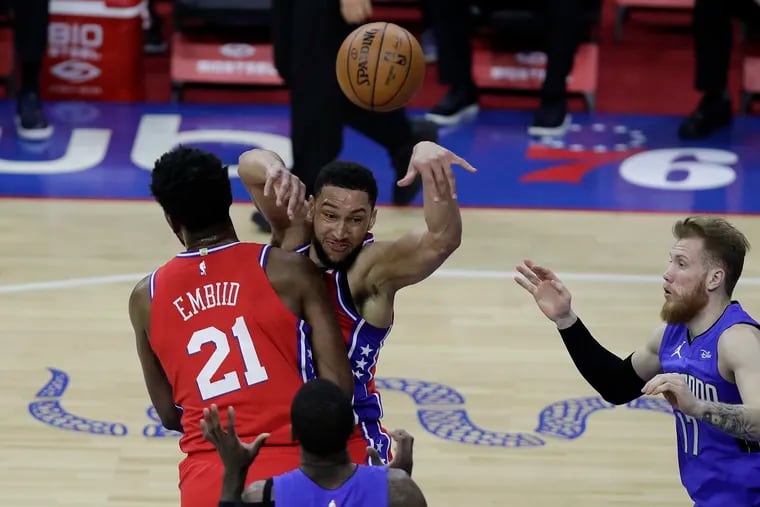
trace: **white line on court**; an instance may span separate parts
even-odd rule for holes
[[[135,283],[149,273],[133,273],[127,274],[66,279],[16,284],[0,285],[0,294],[6,294],[71,288],[115,283],[130,282]],[[661,283],[663,278],[658,275],[624,274],[619,273],[556,273],[561,280],[632,284]],[[434,273],[432,277],[455,279],[512,279],[517,272],[457,269],[443,269]],[[740,284],[756,286],[760,284],[760,278],[749,277],[740,279]]]
[[[148,273],[135,273],[130,274],[90,277],[76,278],[16,284],[0,285],[0,294],[5,294],[69,288],[125,282],[131,281],[135,283]]]

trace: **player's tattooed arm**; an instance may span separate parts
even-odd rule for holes
[[[735,383],[741,397],[741,404],[729,404],[717,402],[700,401],[696,415],[709,424],[739,439],[760,441],[760,330],[750,325],[740,324],[731,327],[723,333],[718,344],[718,367],[721,374],[727,381]]]
[[[704,402],[699,414],[700,419],[728,434],[740,439],[749,440],[756,440],[760,441],[760,410],[747,407],[743,405],[736,405],[712,402]]]

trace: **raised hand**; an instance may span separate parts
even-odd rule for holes
[[[396,444],[396,448],[393,457],[387,466],[390,468],[395,468],[404,470],[411,476],[413,464],[413,446],[414,440],[413,436],[403,429],[400,429],[390,432],[390,436]],[[384,464],[379,456],[377,450],[372,447],[368,447],[367,452],[373,466],[383,466]]]
[[[204,416],[200,421],[201,430],[205,439],[213,444],[220,456],[225,468],[232,470],[238,470],[247,469],[253,461],[266,440],[270,435],[266,433],[259,435],[253,442],[243,443],[236,434],[234,423],[234,410],[232,406],[228,407],[227,431],[225,432],[221,424],[217,406],[213,403],[210,408],[204,408],[203,412]]]
[[[257,162],[266,168],[266,181],[264,187],[264,195],[269,197],[274,190],[277,207],[287,204],[287,212],[288,216],[291,220],[302,210],[306,203],[305,198],[306,189],[304,183],[296,176],[287,170],[281,158],[272,152],[264,150],[256,150]]]
[[[515,276],[514,280],[522,287],[533,296],[539,308],[550,320],[557,322],[573,318],[571,307],[571,294],[560,280],[550,269],[536,265],[531,260],[525,260],[524,265],[515,267],[521,276]]]
[[[428,141],[423,141],[415,145],[406,175],[397,182],[397,186],[407,186],[412,184],[419,173],[426,188],[434,189],[434,201],[439,201],[443,198],[457,199],[456,182],[452,168],[453,164],[460,165],[466,170],[473,173],[478,171],[471,164],[449,150],[435,143]]]
[[[353,25],[362,23],[372,16],[372,5],[371,0],[341,0],[340,4],[341,14],[345,21],[349,24]]]

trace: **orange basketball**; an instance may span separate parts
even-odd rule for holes
[[[423,81],[425,72],[425,63],[422,49],[417,39],[405,29],[393,23],[381,22],[373,22],[358,27],[343,42],[338,52],[336,63],[337,79],[341,89],[348,99],[359,107],[376,112],[388,112],[405,106],[419,89]]]

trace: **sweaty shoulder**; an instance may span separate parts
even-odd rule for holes
[[[404,470],[393,468],[388,468],[389,507],[427,507],[426,500],[421,490],[408,474]]]
[[[309,287],[314,283],[321,283],[319,271],[312,261],[306,257],[298,253],[287,251],[277,247],[272,247],[269,252],[266,264],[266,274],[274,290],[287,307],[296,315],[302,315],[301,301],[304,289]]]

